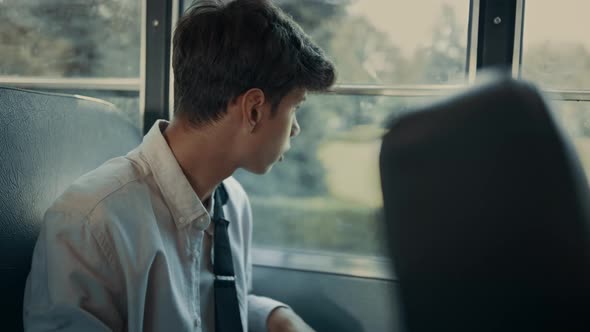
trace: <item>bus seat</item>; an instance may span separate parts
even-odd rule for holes
[[[51,204],[76,178],[93,169],[112,157],[123,155],[141,142],[141,133],[110,104],[96,99],[0,87],[0,148],[2,161],[0,165],[0,253],[1,257],[0,272],[1,305],[3,318],[0,324],[0,331],[22,331],[22,303],[25,281],[29,271],[32,252],[44,213]]]
[[[387,232],[396,275],[400,285],[400,299],[408,332],[443,331],[590,331],[590,219],[588,183],[576,154],[567,138],[556,123],[538,90],[528,83],[502,78],[474,88],[460,95],[421,109],[394,120],[383,140],[380,158],[380,169]]]

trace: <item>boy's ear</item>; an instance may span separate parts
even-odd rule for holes
[[[246,127],[250,133],[254,132],[257,126],[263,118],[264,107],[266,102],[265,94],[261,89],[255,88],[247,91],[241,96],[240,107],[241,112],[243,117],[243,122]]]

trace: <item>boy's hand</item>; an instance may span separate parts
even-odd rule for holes
[[[303,321],[295,312],[288,308],[281,307],[272,311],[269,316],[267,324],[269,332],[315,332],[312,328]]]

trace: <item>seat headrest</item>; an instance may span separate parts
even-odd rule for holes
[[[401,288],[401,296],[409,331],[541,331],[567,328],[590,321],[590,248],[588,184],[574,150],[556,124],[540,93],[532,85],[504,78],[473,89],[460,95],[424,108],[395,120],[384,138],[380,158],[380,165],[385,214],[392,257]]]
[[[10,257],[4,257],[1,264],[20,261],[23,246],[32,249],[31,243],[35,240],[39,222],[47,208],[76,178],[98,166],[110,158],[124,154],[140,143],[141,137],[139,130],[126,121],[116,109],[109,103],[95,99],[6,88],[0,88],[0,142],[3,161],[0,165],[0,200],[2,208],[0,241],[3,254],[8,250],[12,253]]]
[[[75,179],[113,157],[123,155],[140,143],[142,134],[110,104],[96,99],[7,88],[0,87],[0,149],[1,153],[0,176],[0,275],[3,315],[11,318],[2,324],[9,331],[15,323],[15,331],[19,329],[22,319],[20,314],[25,281],[29,268],[33,248],[44,213],[51,204]]]

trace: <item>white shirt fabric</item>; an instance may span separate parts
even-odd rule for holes
[[[24,300],[24,323],[26,331],[187,331],[214,332],[214,314],[213,277],[211,259],[212,232],[210,211],[204,207],[184,175],[162,134],[168,122],[160,120],[153,126],[140,145],[125,156],[112,159],[93,171],[83,176],[70,186],[46,213],[34,252],[32,266],[26,285]],[[246,194],[236,179],[228,178],[223,182],[230,198],[223,208],[226,219],[230,221],[228,232],[231,245],[240,313],[244,329],[253,332],[265,332],[267,317],[273,309],[285,305],[274,300],[249,294],[252,281],[251,249],[252,229],[251,208]]]

